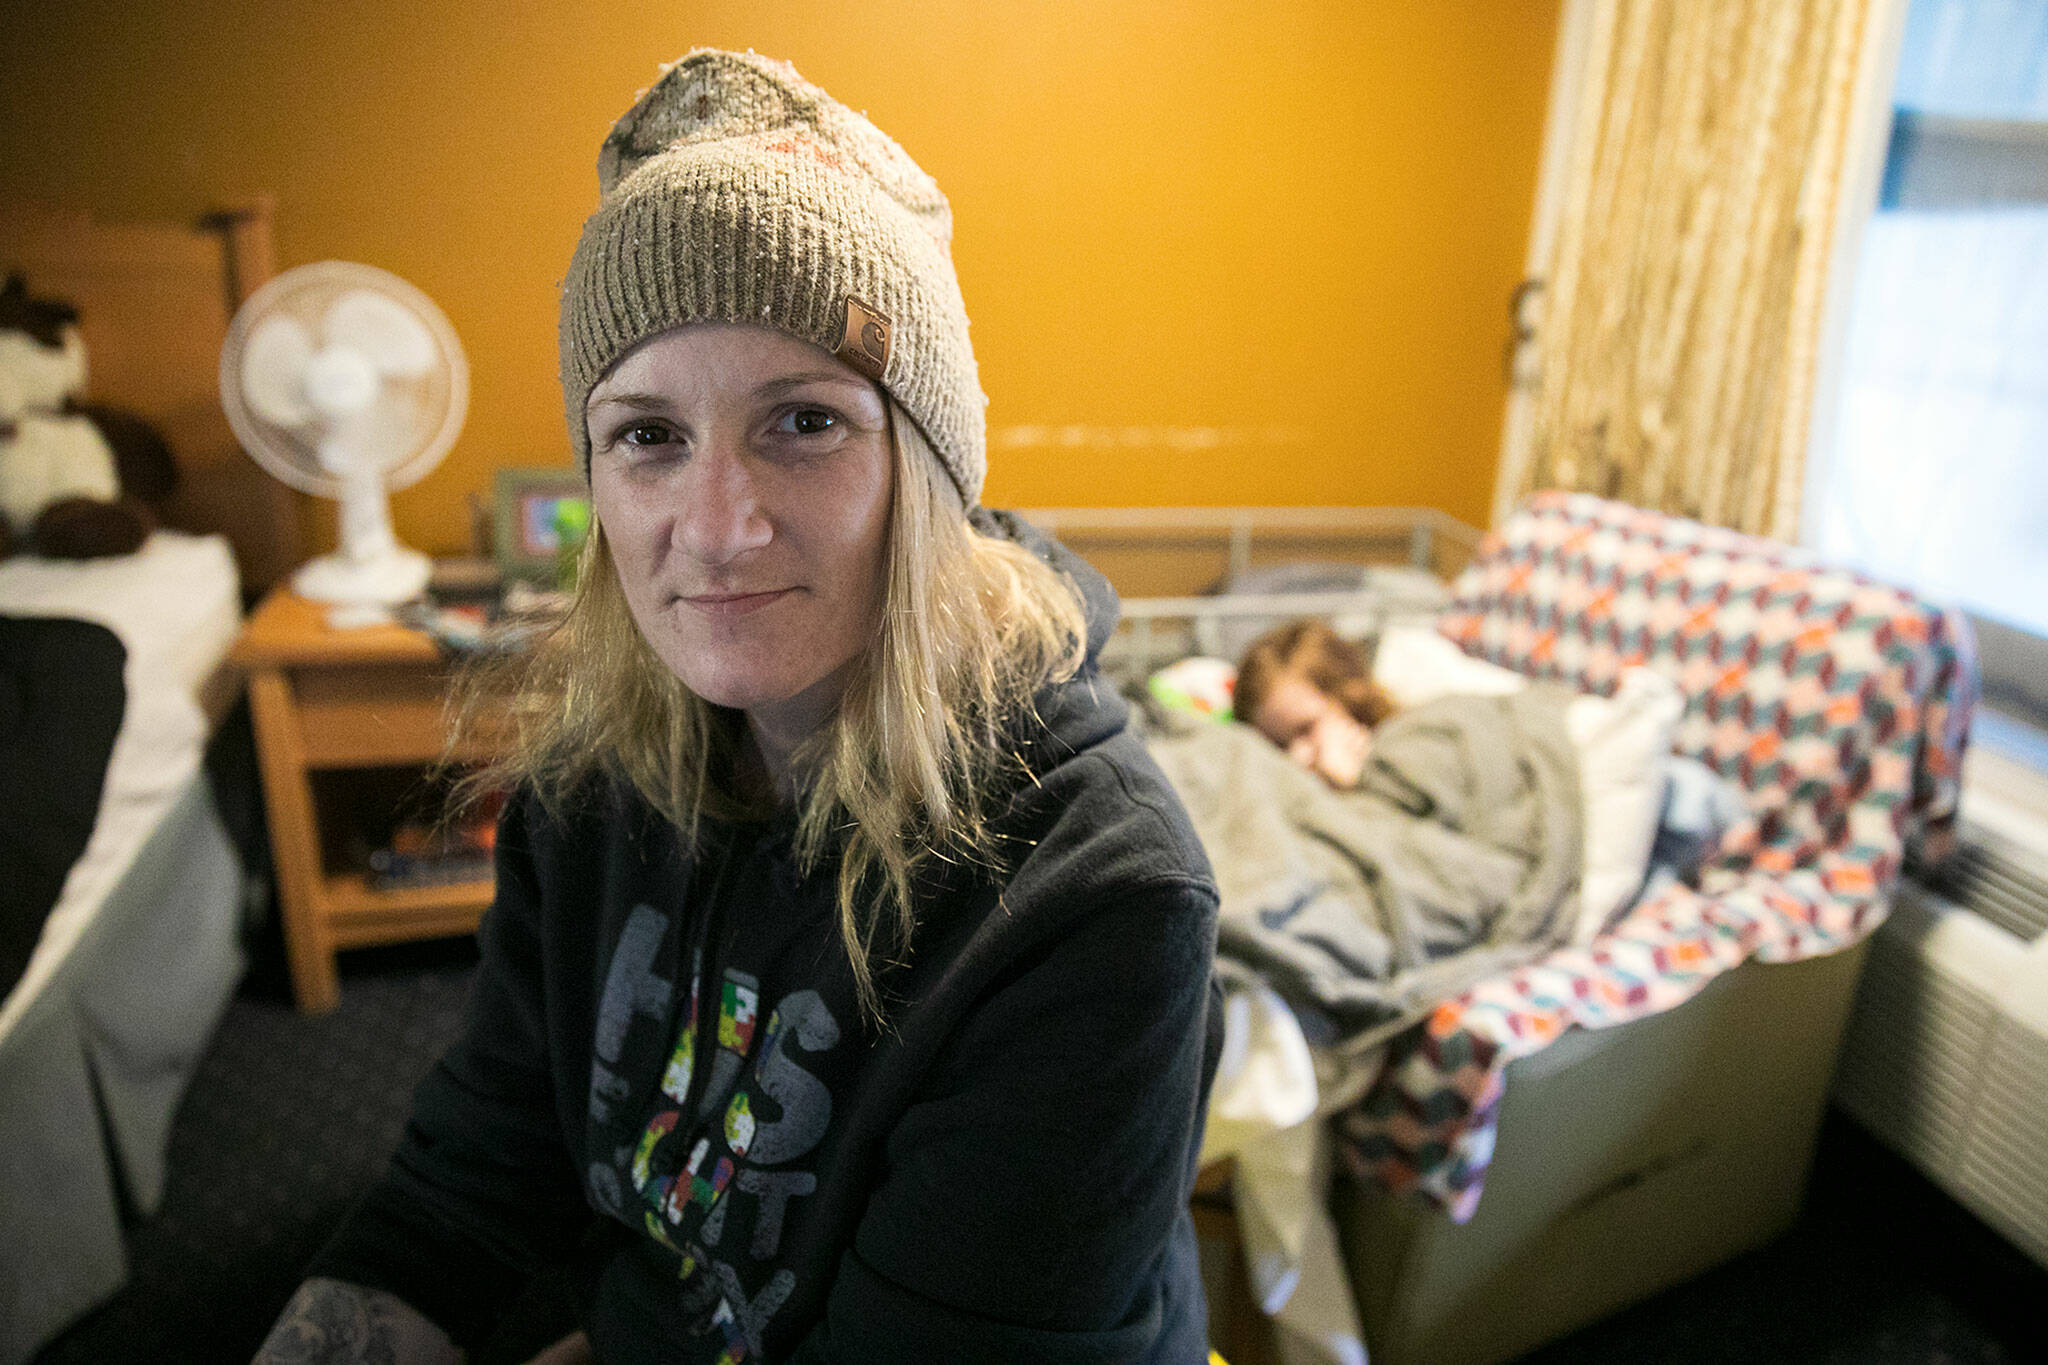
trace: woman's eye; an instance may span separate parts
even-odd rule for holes
[[[839,425],[839,417],[828,410],[817,408],[797,408],[784,413],[778,423],[779,428],[788,435],[811,436],[825,434]]]
[[[657,423],[636,423],[621,430],[614,440],[627,446],[644,447],[662,444],[670,438],[667,427]]]

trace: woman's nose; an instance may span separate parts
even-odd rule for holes
[[[727,564],[749,551],[766,545],[772,537],[772,524],[764,507],[753,471],[735,439],[714,435],[694,453],[684,484],[682,507],[673,527],[676,547],[695,561],[714,568]]]

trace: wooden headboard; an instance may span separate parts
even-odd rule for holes
[[[62,299],[76,306],[88,357],[87,399],[128,409],[154,422],[172,445],[182,479],[168,517],[180,529],[224,534],[233,545],[245,592],[254,595],[279,580],[303,558],[303,516],[297,495],[263,471],[239,448],[223,415],[218,394],[219,355],[234,309],[273,273],[270,202],[265,199],[188,223],[109,223],[60,207],[0,203],[0,275],[20,270],[33,294]]]

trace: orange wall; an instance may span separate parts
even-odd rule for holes
[[[439,471],[395,501],[400,535],[434,552],[462,547],[465,493],[486,489],[495,465],[566,463],[553,349],[557,287],[582,218],[595,205],[595,153],[604,133],[663,62],[698,44],[754,48],[780,56],[890,132],[935,176],[954,202],[957,260],[992,409],[991,504],[1416,503],[1484,522],[1505,395],[1500,369],[1507,296],[1522,268],[1559,0],[1196,0],[839,1],[454,5],[420,0],[330,0],[318,6],[198,0],[158,7],[75,0],[62,5],[13,5],[0,55],[0,193],[86,206],[109,218],[186,214],[262,191],[276,196],[279,265],[334,258],[368,261],[410,278],[448,311],[473,361],[472,409],[464,436]]]

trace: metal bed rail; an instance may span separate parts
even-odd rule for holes
[[[1264,630],[1304,616],[1325,619],[1348,638],[1367,638],[1394,624],[1427,623],[1445,605],[1445,582],[1474,555],[1483,533],[1437,509],[1396,507],[1243,507],[1049,508],[1019,510],[1019,514],[1100,567],[1123,596],[1119,627],[1102,654],[1103,672],[1121,685],[1140,682],[1159,666],[1192,654],[1235,658],[1238,648]],[[1362,585],[1343,591],[1245,594],[1218,591],[1253,570],[1318,556],[1362,566]]]
[[[1191,655],[1234,658],[1241,651],[1226,644],[1235,636],[1246,640],[1294,619],[1313,617],[1328,621],[1339,634],[1354,640],[1375,637],[1391,625],[1427,624],[1444,605],[1445,597],[1391,592],[1368,587],[1346,592],[1132,599],[1124,602],[1118,629],[1103,649],[1102,671],[1121,682],[1139,680],[1160,666]]]
[[[1020,508],[1018,514],[1060,539],[1083,538],[1095,544],[1156,544],[1166,537],[1220,541],[1227,553],[1227,572],[1236,576],[1254,567],[1259,539],[1306,543],[1322,540],[1375,540],[1405,545],[1407,565],[1447,578],[1475,554],[1484,532],[1436,508],[1383,506],[1277,506],[1243,505],[1230,507]]]

